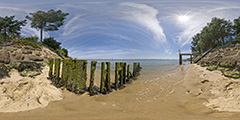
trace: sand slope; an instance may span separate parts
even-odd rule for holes
[[[15,112],[29,110],[41,107],[43,107],[47,106],[50,101],[61,100],[63,97],[61,90],[60,90],[53,86],[49,80],[47,80],[48,68],[49,67],[44,67],[43,72],[43,73],[35,78],[27,78],[21,77],[17,71],[11,73],[11,77],[9,78],[4,79],[0,80],[0,112]]]
[[[187,89],[186,93],[194,97],[199,97],[199,99],[201,99],[205,100],[204,105],[214,110],[223,111],[236,112],[240,112],[240,79],[235,79],[224,77],[220,71],[207,71],[206,68],[194,64],[190,66],[190,67],[186,73],[184,80],[184,84]]]

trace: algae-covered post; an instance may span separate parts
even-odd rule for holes
[[[93,84],[94,86],[94,78],[96,67],[97,61],[91,61],[91,68],[90,81],[89,90],[88,88],[89,92],[89,95],[92,96],[94,95]]]
[[[52,79],[53,69],[53,59],[52,57],[49,61],[49,78]]]
[[[130,83],[131,82],[130,78],[131,78],[130,65],[128,63],[127,68],[127,82]]]
[[[79,93],[81,94],[85,92],[86,88],[87,74],[87,60],[79,60],[79,67],[80,65],[79,69],[78,84],[79,85],[78,92]]]
[[[61,63],[60,59],[55,59],[55,63],[54,72],[54,80],[56,85],[57,85],[59,81],[60,67],[60,61]]]
[[[126,63],[124,63],[123,68],[123,72],[122,70],[123,74],[123,84],[126,84]]]
[[[67,59],[63,59],[62,72],[62,74],[61,81],[65,88],[68,80],[68,75],[69,69],[68,68],[69,62],[68,64],[69,60]]]
[[[111,92],[110,81],[110,71],[111,73],[110,68],[110,62],[106,62],[107,67],[106,72],[106,83],[105,87],[106,85],[106,90],[107,92]]]
[[[123,73],[124,69],[123,71],[124,65],[123,61],[122,63],[121,61],[119,71],[120,76],[119,81],[120,79],[120,85],[122,88],[124,79],[123,77]]]
[[[104,74],[106,74],[105,67],[105,62],[102,62],[101,65],[101,81],[100,88],[100,92],[104,94],[106,93],[105,81],[106,79],[105,80],[106,75]]]
[[[133,76],[134,78],[137,77],[137,63],[133,63]]]
[[[68,59],[67,62],[68,66],[67,67],[68,72],[67,73],[67,83],[66,88],[70,91],[72,91],[72,87],[73,81],[72,83],[73,77],[73,60],[72,59]]]
[[[138,71],[138,75],[141,69],[140,63],[138,63],[137,65]]]
[[[119,62],[116,62],[115,65],[115,90],[119,89],[118,88],[119,82],[119,74],[118,76],[119,70]]]

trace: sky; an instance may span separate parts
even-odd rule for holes
[[[60,27],[58,31],[44,32],[44,37],[53,37],[58,41],[62,43],[61,47],[68,49],[70,56],[75,58],[84,59],[178,59],[178,49],[185,53],[190,53],[192,37],[201,31],[201,29],[209,23],[213,17],[224,18],[232,21],[240,16],[240,0],[156,0],[40,0],[0,0],[0,17],[15,15],[17,20],[24,20],[26,16],[33,12],[42,11],[47,11],[51,9],[58,10],[62,10],[62,12],[71,14],[65,20],[64,25]],[[22,29],[21,35],[28,37],[29,36],[39,36],[40,31],[30,27],[30,20]]]

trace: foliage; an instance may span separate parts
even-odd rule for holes
[[[28,37],[22,38],[25,40],[33,42],[37,42],[39,38],[36,36],[30,36],[32,37]]]
[[[235,36],[236,35],[240,34],[240,17],[236,18],[238,19],[234,19],[233,23],[234,22],[233,28]]]
[[[45,31],[54,31],[58,30],[58,27],[62,26],[64,23],[64,19],[66,19],[66,16],[70,14],[68,13],[62,13],[62,11],[60,10],[55,11],[52,9],[46,12],[44,11],[38,11],[34,13],[30,13],[31,16],[27,16],[25,17],[31,21],[31,27],[36,28],[38,30],[40,30],[40,40],[42,43],[42,32]]]
[[[1,35],[0,39],[1,38],[6,41],[8,39],[13,39],[21,34],[20,33],[19,31],[21,30],[22,26],[25,26],[26,24],[26,20],[21,21],[15,20],[14,21],[15,16],[9,16],[11,17],[6,16],[4,17],[0,17],[0,37]]]
[[[202,53],[206,51],[211,48],[215,48],[215,47],[223,45],[227,43],[232,36],[233,34],[232,26],[232,22],[228,20],[218,18],[214,17],[211,22],[207,24],[208,25],[204,27],[201,32],[194,36],[193,39],[191,48],[193,53]]]
[[[60,47],[61,43],[59,42],[56,41],[56,39],[55,41],[53,37],[48,37],[50,38],[45,38],[43,42],[43,44],[47,45],[49,48],[57,52],[66,57],[68,57],[68,50],[67,50],[64,48],[61,49],[61,45]]]
[[[60,49],[57,49],[57,51],[61,54],[66,57],[68,57],[68,50],[67,50],[64,48]]]
[[[56,39],[55,41],[53,37],[48,37],[50,38],[45,38],[43,42],[43,44],[44,44],[53,49],[54,50],[61,49],[60,44],[61,46],[61,43],[56,41]]]
[[[13,42],[16,44],[21,45],[32,46],[30,47],[37,48],[41,48],[40,45],[41,47],[40,43],[27,40],[14,40]]]

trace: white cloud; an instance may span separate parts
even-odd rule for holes
[[[130,2],[124,2],[126,3],[121,3],[121,6],[123,6],[123,19],[129,20],[135,22],[136,22],[142,26],[149,30],[154,34],[155,42],[154,44],[157,44],[166,43],[166,37],[163,31],[163,29],[160,25],[160,23],[157,18],[158,10],[150,6],[143,4],[134,3]]]

